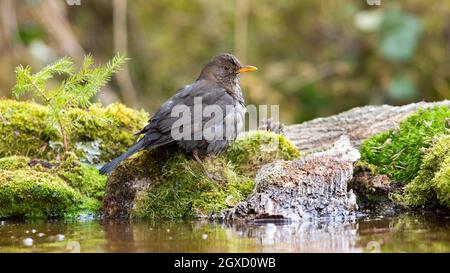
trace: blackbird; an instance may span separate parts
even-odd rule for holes
[[[148,124],[140,131],[135,134],[144,136],[123,154],[106,164],[100,169],[100,173],[106,174],[113,170],[120,162],[143,149],[175,144],[179,146],[187,153],[192,155],[197,161],[201,162],[198,156],[213,155],[225,150],[231,141],[235,140],[243,126],[245,110],[243,97],[239,83],[239,73],[258,70],[253,66],[243,66],[236,57],[227,53],[223,53],[214,57],[205,65],[196,81],[179,90],[176,94],[166,101],[149,120]],[[196,109],[199,100],[203,109],[214,106],[214,116],[202,114],[195,114]],[[194,115],[181,120],[179,108]],[[213,132],[220,132],[212,137],[206,137],[203,133],[207,130]],[[184,131],[181,138],[179,131]],[[222,137],[217,137],[222,132]]]

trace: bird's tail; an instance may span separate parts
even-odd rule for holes
[[[131,147],[124,153],[110,162],[104,165],[99,171],[102,174],[107,174],[113,170],[117,165],[127,158],[141,150],[146,147],[145,143],[144,138],[140,139],[136,144]]]

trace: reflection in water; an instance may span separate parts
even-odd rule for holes
[[[173,222],[169,221],[131,222],[109,222],[94,221],[66,222],[60,221],[26,222],[0,221],[0,252],[169,252],[371,252],[450,252],[450,219],[444,217],[403,215],[395,218],[369,218],[343,222],[310,222],[298,223],[278,222],[243,224],[244,223],[226,224],[196,221]]]
[[[357,223],[341,222],[328,222],[320,223],[306,222],[301,224],[296,223],[276,225],[278,224],[268,223],[264,225],[236,225],[232,230],[254,240],[259,246],[260,251],[265,252],[347,252],[361,251],[356,247],[357,237]]]
[[[318,252],[343,251],[347,252],[360,250],[355,247],[357,239],[357,223],[272,223],[250,224],[223,224],[195,221],[196,222],[130,223],[122,223],[108,222],[103,224],[106,238],[106,251],[111,252],[121,251],[146,252],[305,252],[309,251]]]

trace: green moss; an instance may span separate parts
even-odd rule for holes
[[[93,198],[99,201],[103,199],[105,187],[106,187],[106,176],[100,175],[97,169],[92,166],[85,164],[80,163],[76,156],[72,155],[68,155],[57,167],[55,171],[58,175],[66,181],[70,186],[79,191],[85,196]]]
[[[46,107],[35,103],[27,103],[10,100],[0,100],[0,130],[2,133],[2,137],[0,140],[0,155],[1,157],[13,155],[30,155],[32,156],[42,154],[41,150],[45,150],[50,139],[56,139],[56,133],[46,131],[46,125],[45,121],[46,117]]]
[[[296,148],[286,137],[267,131],[254,131],[249,133],[246,137],[237,140],[229,147],[225,155],[227,160],[228,160],[236,167],[236,171],[246,176],[253,177],[262,165],[269,163],[275,159],[292,160],[300,157],[300,153]]]
[[[133,135],[148,123],[148,114],[143,111],[138,111],[128,108],[120,103],[115,103],[103,108],[98,104],[94,104],[86,111],[78,109],[72,110],[74,118],[78,119],[78,126],[71,134],[71,140],[74,146],[79,148],[76,151],[77,155],[84,158],[88,158],[90,153],[97,152],[95,147],[88,145],[93,142],[98,143],[100,153],[97,160],[89,163],[95,163],[109,161],[123,153],[131,146],[136,143],[137,138]]]
[[[431,109],[419,110],[402,122],[397,130],[392,130],[375,136],[365,141],[360,148],[361,156],[362,160],[376,166],[377,172],[388,175],[395,181],[404,183],[408,183],[416,177],[422,163],[423,149],[431,146],[433,137],[447,132],[449,127],[450,109],[445,107],[436,107]]]
[[[299,153],[289,141],[282,137],[273,133],[264,131],[251,133],[246,137],[233,143],[225,153],[215,157],[205,158],[202,165],[175,147],[154,149],[141,152],[134,157],[122,163],[111,175],[108,182],[111,185],[122,185],[126,181],[138,181],[144,178],[151,182],[149,188],[138,190],[134,202],[132,216],[139,218],[167,218],[176,219],[203,216],[208,216],[213,212],[217,212],[232,206],[243,200],[253,191],[254,185],[253,177],[259,167],[263,164],[279,159],[291,159],[299,157]],[[277,140],[276,145],[269,148],[265,146]]]
[[[373,164],[368,163],[364,161],[358,161],[354,163],[354,166],[355,172],[359,172],[362,171],[367,172],[372,175],[375,175],[377,172],[377,166],[376,166]]]
[[[19,217],[23,216],[28,217],[53,217],[62,216],[67,213],[71,213],[72,211],[83,203],[81,194],[70,187],[61,179],[51,174],[36,171],[29,169],[24,170],[8,171],[1,171],[0,188],[0,216],[5,217]]]
[[[0,158],[0,170],[11,170],[11,171],[27,167],[28,166],[29,158],[22,156],[13,156],[5,158]]]
[[[426,150],[418,174],[404,189],[404,193],[394,195],[394,198],[402,204],[409,207],[433,207],[439,204],[440,205],[450,208],[450,135],[444,135],[435,139],[432,147]]]
[[[204,159],[203,166],[173,146],[171,149],[159,149],[142,152],[138,158],[121,165],[117,173],[121,172],[122,168],[130,169],[130,165],[137,167],[136,171],[140,172],[144,167],[145,176],[150,178],[153,183],[151,188],[147,191],[139,192],[135,200],[133,216],[139,218],[187,218],[201,215],[205,216],[212,212],[216,212],[228,207],[227,200],[234,200],[241,201],[250,193],[254,185],[253,180],[238,174],[234,172],[231,165],[222,158]],[[207,176],[214,176],[214,180]],[[142,164],[139,166],[135,163]],[[207,170],[208,174],[203,169]]]
[[[80,163],[73,154],[61,162],[45,162],[44,166],[41,164],[29,164],[31,159],[20,156],[13,156],[0,159],[0,217],[22,217],[31,218],[54,217],[71,217],[84,214],[97,214],[99,211],[106,181],[106,177],[99,174],[93,167]]]
[[[450,208],[450,156],[447,156],[447,157],[444,161],[439,171],[436,175],[432,182],[433,182],[434,189],[438,200],[440,204],[448,208]]]
[[[132,135],[144,126],[147,121],[147,114],[142,111],[136,111],[119,104],[112,104],[106,107],[102,107],[98,104],[92,104],[87,111],[76,109],[70,110],[71,120],[77,120],[76,126],[69,134],[73,151],[85,161],[95,164],[111,160],[125,151],[127,147],[131,146],[137,139]],[[0,130],[2,134],[0,141],[0,157],[15,155],[40,158],[51,160],[61,155],[62,149],[62,142],[56,128],[48,129],[47,118],[48,111],[47,107],[31,102],[21,102],[12,100],[2,99],[0,103]]]

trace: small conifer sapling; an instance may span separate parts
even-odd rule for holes
[[[16,75],[16,83],[12,91],[14,96],[18,98],[26,93],[30,93],[40,99],[49,108],[48,119],[49,129],[56,127],[63,142],[65,152],[70,151],[70,142],[69,138],[70,132],[77,124],[77,120],[72,120],[69,114],[69,109],[77,108],[82,109],[86,109],[90,106],[92,97],[104,86],[108,83],[112,75],[119,71],[123,65],[128,59],[118,53],[112,60],[103,65],[95,66],[92,56],[86,55],[78,73],[75,69],[75,65],[72,59],[67,57],[62,58],[53,63],[48,65],[38,72],[33,74],[29,66],[18,66],[15,71]],[[62,77],[61,82],[55,87],[50,87],[50,81],[56,77]]]

